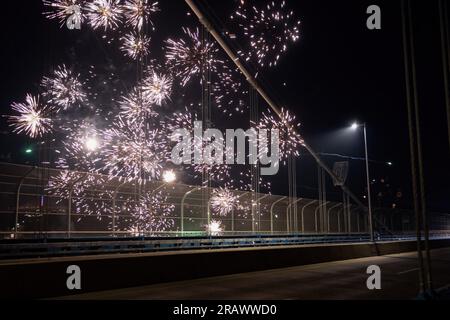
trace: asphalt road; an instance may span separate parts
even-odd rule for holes
[[[250,300],[254,299],[271,300],[294,300],[325,299],[329,300],[376,299],[414,299],[418,292],[418,266],[416,253],[406,253],[378,257],[358,259],[265,271],[170,283],[73,296],[68,299],[88,299],[163,300]],[[450,286],[450,248],[435,250],[432,253],[435,289],[442,289]],[[369,265],[379,265],[382,273],[381,281],[382,289],[373,291],[367,289],[366,283],[368,276],[365,271]]]

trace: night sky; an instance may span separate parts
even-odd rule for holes
[[[358,157],[364,156],[362,133],[352,133],[345,129],[355,120],[367,123],[371,166],[374,180],[386,179],[394,191],[401,191],[407,200],[410,188],[410,169],[401,21],[400,1],[376,1],[288,0],[288,4],[302,21],[300,41],[292,46],[276,70],[261,70],[259,78],[276,102],[295,113],[302,124],[301,133],[316,151]],[[1,85],[0,106],[2,115],[10,114],[10,103],[24,100],[25,94],[35,89],[43,75],[60,63],[79,65],[105,62],[111,59],[126,64],[125,60],[115,56],[107,58],[105,43],[89,30],[74,32],[59,28],[57,21],[49,21],[42,16],[43,6],[40,0],[8,1],[2,4],[0,24],[2,40],[0,63]],[[437,1],[413,1],[414,6],[419,92],[425,161],[428,204],[431,210],[448,212],[450,208],[450,161],[447,132]],[[152,41],[158,43],[174,34],[179,34],[182,26],[195,24],[195,18],[186,14],[189,10],[183,0],[160,0],[162,12],[156,19],[157,32],[152,35]],[[28,158],[22,151],[33,144],[31,140],[12,134],[4,118],[0,122],[1,138],[0,161],[30,163],[37,160]],[[315,196],[310,187],[316,187],[316,169],[310,157],[306,154],[297,162],[299,195]],[[229,15],[236,6],[233,0],[201,0],[209,3],[209,9],[225,27],[229,24]],[[360,197],[364,192],[364,181],[363,161],[351,161],[349,184]],[[374,3],[382,8],[382,30],[371,31],[366,28],[366,8]],[[287,194],[285,173],[281,173],[274,181],[272,193]],[[325,157],[326,162],[331,165],[339,158]],[[162,48],[152,48],[156,57],[162,54]],[[329,185],[330,193],[338,192]],[[385,165],[388,161],[394,163],[392,167]]]

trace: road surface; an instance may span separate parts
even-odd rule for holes
[[[417,253],[405,253],[384,256],[341,261],[265,271],[162,284],[133,288],[73,296],[67,299],[82,299],[171,300],[244,300],[250,299],[275,300],[331,299],[335,300],[368,299],[414,299],[418,292],[418,276]],[[432,250],[435,290],[450,287],[450,248]],[[366,283],[368,276],[365,271],[369,265],[379,265],[382,271],[381,290],[371,291],[367,289]]]

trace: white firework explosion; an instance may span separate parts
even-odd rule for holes
[[[131,225],[125,230],[136,236],[141,236],[145,235],[150,236],[156,233],[163,232],[173,228],[174,224],[173,212],[175,208],[175,205],[168,202],[168,197],[162,192],[147,192],[140,196],[138,200],[133,197],[124,200],[123,210],[125,214],[131,217]]]
[[[173,80],[171,76],[160,74],[156,72],[152,71],[143,81],[142,89],[143,93],[147,100],[159,106],[160,106],[166,101],[170,98],[172,91],[172,86]]]
[[[151,102],[147,99],[142,90],[135,88],[129,95],[123,96],[119,102],[120,108],[121,108],[120,115],[125,119],[132,124],[141,122],[145,119],[149,117],[155,117],[159,115],[153,110],[153,106]]]
[[[149,124],[138,122],[130,123],[120,118],[114,124],[112,128],[105,131],[103,135],[104,147],[103,153],[105,160],[105,170],[111,175],[126,181],[138,181],[142,183],[160,178],[163,166],[166,164],[168,156],[167,143],[162,132],[158,130],[149,130]]]
[[[19,114],[8,117],[14,132],[19,134],[24,133],[32,138],[37,138],[42,136],[52,130],[52,120],[48,116],[50,109],[39,103],[39,97],[35,97],[29,94],[27,94],[25,103],[12,103],[12,109]]]
[[[87,17],[88,20],[93,29],[98,29],[103,27],[106,32],[109,28],[114,29],[118,27],[120,21],[123,14],[122,8],[120,4],[120,0],[94,0],[86,5]]]
[[[52,12],[44,12],[44,15],[49,19],[56,19],[60,21],[62,27],[67,23],[68,19],[77,13],[75,8],[80,8],[80,13],[77,18],[82,22],[84,18],[82,11],[82,7],[85,1],[83,0],[43,0],[44,5],[51,8]]]
[[[213,237],[222,235],[225,229],[223,226],[221,221],[213,220],[211,222],[205,226],[205,230],[208,235]]]
[[[80,79],[80,74],[75,74],[64,65],[62,65],[56,69],[51,77],[44,77],[41,83],[41,85],[45,90],[42,95],[49,100],[47,102],[54,104],[60,108],[67,110],[69,107],[86,102],[87,96],[83,89],[83,85]]]
[[[149,22],[153,28],[153,22],[149,17],[154,13],[160,11],[158,4],[158,2],[153,2],[149,0],[127,0],[123,5],[123,10],[127,25],[131,26],[139,31],[141,31],[144,25]]]
[[[174,72],[176,76],[180,78],[182,86],[185,86],[194,75],[201,75],[202,71],[208,69],[215,73],[218,69],[218,66],[223,64],[223,61],[217,58],[218,49],[213,42],[203,41],[200,37],[199,29],[193,30],[187,28],[183,28],[185,38],[177,41],[170,39],[166,41],[166,58],[171,68]]]
[[[249,106],[246,100],[248,97],[248,88],[239,79],[243,76],[237,71],[239,70],[228,68],[227,66],[223,66],[222,71],[218,75],[218,80],[214,82],[213,89],[213,95],[218,108],[222,110],[224,114],[226,114],[231,117],[234,114],[243,114],[248,110]]]
[[[149,49],[150,40],[147,36],[143,35],[139,35],[134,33],[126,34],[122,39],[123,43],[121,49],[125,54],[127,56],[135,60],[140,59],[148,55]]]
[[[55,198],[57,203],[61,203],[68,200],[72,201],[73,214],[78,217],[78,223],[85,216],[96,216],[99,221],[112,214],[111,200],[113,196],[113,192],[104,188],[108,181],[107,177],[91,174],[64,170],[50,178],[45,191],[51,196]]]
[[[299,157],[301,147],[304,146],[304,140],[297,131],[301,124],[296,123],[296,117],[290,114],[288,110],[281,109],[281,118],[269,112],[268,114],[264,113],[262,118],[260,122],[257,126],[258,130],[278,130],[279,134],[280,144],[280,155],[281,159],[285,161],[291,156]],[[264,153],[267,153],[267,150],[259,150]]]
[[[57,167],[66,170],[74,170],[86,172],[95,172],[102,159],[101,154],[103,142],[101,138],[101,134],[91,122],[87,121],[82,121],[80,124],[76,123],[62,130],[68,134],[63,144],[63,148],[57,151],[60,156],[57,162]]]
[[[231,17],[231,19],[238,22],[239,30],[242,30],[244,36],[248,41],[248,52],[239,51],[239,54],[247,60],[255,59],[258,64],[262,67],[267,65],[271,67],[276,66],[282,54],[286,52],[289,45],[299,40],[300,36],[300,21],[295,19],[293,11],[288,9],[285,1],[277,1],[269,0],[266,5],[259,7],[245,0],[240,0],[238,9]]]
[[[220,188],[213,191],[211,199],[211,206],[214,212],[220,216],[226,216],[230,214],[239,204],[238,197],[229,190],[224,188]]]

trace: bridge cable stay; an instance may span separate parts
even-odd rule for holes
[[[203,55],[202,59],[203,59],[201,66],[201,99],[202,115],[203,129],[206,130],[211,128],[212,116],[211,100],[212,90],[211,84],[212,75],[212,71],[210,67],[210,53],[207,53],[207,55]],[[206,204],[203,208],[203,216],[206,218],[208,226],[211,222],[211,210],[210,205],[212,182],[213,177],[212,176],[211,167],[204,165],[202,172],[202,203]],[[210,40],[210,35],[204,26],[202,26],[201,33],[201,37],[202,47],[206,47]]]
[[[428,238],[429,238],[426,208],[424,183],[420,126],[420,119],[417,82],[415,48],[412,7],[410,0],[402,0],[401,4],[402,16],[403,42],[405,69],[406,91],[408,120],[410,147],[411,168],[414,210],[416,219],[417,253],[418,251],[420,294],[426,294],[427,290],[432,291],[431,262],[429,251]],[[422,229],[424,229],[426,254],[425,263],[422,251]]]
[[[449,147],[450,145],[450,85],[449,81],[450,73],[450,29],[448,13],[448,1],[439,0],[438,7],[439,5],[439,12],[440,20],[442,55],[443,64],[444,88],[445,98],[447,113],[448,131]]]
[[[259,232],[261,227],[260,206],[259,196],[260,192],[260,167],[258,163],[250,163],[251,169],[251,185],[252,199],[251,203],[252,219],[252,232]],[[249,90],[250,114],[250,127],[259,122],[259,100],[258,93],[250,86]]]

